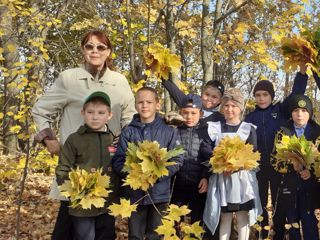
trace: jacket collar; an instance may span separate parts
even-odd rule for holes
[[[83,124],[85,125],[80,126],[78,130],[77,129],[77,134],[78,132],[81,136],[82,135],[86,133],[110,133],[110,131],[108,125],[104,125],[106,126],[106,131],[93,131],[87,124]]]
[[[160,124],[163,120],[159,113],[156,113],[155,120],[150,123],[146,123],[148,124],[143,123],[140,121],[140,117],[139,114],[134,114],[133,118],[130,124],[128,125],[131,126],[139,128],[143,128],[147,126],[150,126],[155,127]]]

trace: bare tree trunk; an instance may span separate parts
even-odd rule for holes
[[[210,1],[208,0],[203,0],[202,7],[202,12],[201,33],[201,57],[202,61],[203,77],[203,85],[207,82],[212,79],[213,74],[213,70],[212,51],[213,44],[214,42],[213,37],[209,32],[209,24],[210,20],[209,7]]]
[[[128,50],[129,55],[130,71],[132,79],[132,80],[135,84],[140,79],[137,79],[136,73],[135,62],[135,58],[134,45],[132,33],[131,24],[130,7],[131,9],[130,0],[126,0],[126,18],[127,24],[128,36],[129,52]]]
[[[3,96],[4,100],[3,109],[2,109],[4,116],[2,130],[3,128],[3,141],[4,145],[3,154],[13,154],[16,152],[18,143],[16,135],[10,132],[10,128],[14,125],[14,120],[12,116],[8,116],[8,112],[15,112],[17,108],[17,103],[15,97],[17,94],[17,90],[8,87],[8,84],[16,80],[16,77],[9,75],[4,77],[4,87]],[[0,46],[4,48],[3,56],[5,57],[4,63],[4,67],[9,70],[13,68],[13,64],[18,60],[18,49],[16,39],[12,37],[13,27],[12,17],[10,15],[6,7],[0,7],[0,22],[3,27],[4,32],[6,37],[2,37],[0,41]]]
[[[169,0],[167,0],[166,17],[165,16],[166,33],[167,45],[171,52],[174,53],[176,52],[176,47],[175,42],[176,32],[174,26],[174,19],[173,6],[171,1]],[[167,91],[165,91],[165,110],[166,112],[171,111],[171,100],[169,95]],[[170,80],[177,84],[178,78],[177,74],[170,74]]]

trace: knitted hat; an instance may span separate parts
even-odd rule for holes
[[[291,114],[295,109],[299,108],[306,109],[311,117],[313,114],[313,106],[311,100],[305,95],[300,94],[296,94],[289,98],[288,105],[288,109]]]
[[[84,104],[88,103],[88,102],[92,101],[92,99],[98,98],[104,101],[108,107],[111,107],[111,103],[110,98],[105,92],[97,91],[95,92],[94,92],[88,96],[85,100]]]
[[[225,89],[223,84],[219,81],[215,80],[212,80],[208,81],[205,85],[205,87],[210,87],[208,86],[215,88],[217,88],[220,92],[222,96],[224,93],[224,89]]]
[[[260,80],[262,81],[258,81],[255,86],[253,92],[253,94],[254,96],[257,91],[267,91],[271,96],[272,100],[274,99],[275,93],[273,85],[270,81],[266,80]]]
[[[221,100],[221,109],[223,108],[226,103],[230,100],[238,107],[239,107],[242,112],[244,109],[244,98],[242,93],[239,89],[235,88],[231,88],[231,89],[226,90]]]
[[[187,94],[183,100],[182,104],[182,108],[189,108],[189,107],[193,108],[197,108],[202,109],[202,102],[201,97],[195,94],[188,94],[188,96]]]

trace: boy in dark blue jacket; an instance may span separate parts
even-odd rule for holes
[[[284,239],[285,231],[285,224],[287,223],[291,224],[295,223],[300,224],[301,221],[303,233],[303,238],[307,240],[319,240],[318,226],[317,228],[318,221],[314,213],[315,209],[320,207],[320,186],[312,172],[305,168],[301,164],[293,162],[295,163],[288,166],[288,172],[282,175],[278,203],[278,211],[280,211],[276,216],[276,220],[274,226],[275,233],[274,240],[280,240]],[[292,119],[281,128],[281,133],[290,136],[296,135],[298,137],[304,135],[307,140],[315,142],[320,135],[320,127],[316,122],[311,119],[313,114],[312,103],[308,97],[304,95],[299,94],[297,95],[293,95],[289,100],[288,106],[291,113]],[[300,233],[300,228],[291,227],[289,231],[290,240],[298,240],[302,239]]]
[[[136,93],[135,104],[138,114],[134,115],[132,122],[122,131],[118,145],[117,151],[112,160],[113,170],[123,178],[126,176],[122,171],[124,165],[128,143],[131,142],[137,143],[146,140],[159,142],[161,148],[166,148],[170,150],[175,148],[177,144],[177,134],[175,129],[167,125],[157,112],[160,108],[159,100],[156,92],[153,88],[147,87],[143,87]],[[129,187],[123,187],[123,194],[134,203],[138,202],[138,206],[137,211],[133,213],[129,219],[129,239],[140,239],[138,240],[149,239],[156,240],[162,238],[154,231],[161,223],[161,216],[155,208],[155,207],[161,212],[165,211],[170,200],[170,188],[171,178],[180,168],[183,160],[180,155],[169,160],[177,163],[168,167],[169,172],[169,176],[160,178],[154,185],[148,189],[148,193],[141,190],[133,190]]]
[[[272,206],[275,208],[278,189],[279,189],[280,175],[272,168],[270,161],[270,156],[273,150],[275,134],[285,122],[289,119],[288,102],[287,98],[281,103],[272,104],[272,100],[274,99],[275,93],[272,82],[265,80],[261,80],[255,86],[253,92],[257,105],[254,111],[248,114],[245,119],[246,122],[252,123],[258,127],[256,131],[257,135],[258,150],[261,154],[260,169],[257,173],[257,177],[259,186],[259,192],[261,203],[263,210],[263,215],[262,228],[269,225],[268,220],[268,213],[266,208],[268,200],[268,189],[270,184]],[[306,88],[308,76],[305,73],[306,68],[301,66],[301,70],[297,74],[294,80],[294,86],[293,84],[292,94],[297,94],[299,93],[304,94]],[[262,236],[263,239],[268,237],[268,231],[262,229]],[[275,209],[274,210],[273,216],[277,216],[277,210]],[[273,217],[274,222],[277,218]]]

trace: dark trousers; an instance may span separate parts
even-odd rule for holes
[[[129,220],[129,240],[144,240],[142,239],[151,240],[159,240],[162,238],[154,231],[161,223],[162,216],[168,207],[168,203],[158,203],[154,205],[159,210],[157,211],[153,205],[140,205],[137,207],[137,211],[133,212]],[[158,212],[158,211],[162,214],[161,216]]]
[[[302,189],[297,192],[296,199],[292,199],[289,195],[281,195],[279,199],[279,206],[280,214],[277,215],[276,222],[274,225],[275,235],[273,239],[276,240],[283,240],[287,231],[284,227],[286,223],[290,224],[297,223],[300,225],[301,220],[303,236],[305,240],[319,240],[318,226],[317,228],[318,221],[315,216],[314,209],[308,209],[307,193]],[[301,240],[300,228],[291,227],[288,231],[290,240]],[[293,202],[296,204],[291,205],[287,203],[291,203]]]
[[[173,189],[172,197],[171,201],[172,203],[180,206],[183,205],[187,205],[188,207],[191,211],[190,216],[191,220],[191,224],[197,221],[200,221],[203,226],[205,230],[204,234],[203,239],[207,240],[218,240],[218,229],[216,232],[213,236],[208,228],[204,225],[203,220],[203,214],[206,198],[206,193],[199,194],[198,189],[198,185],[185,187],[180,187],[176,184]]]
[[[203,217],[203,213],[206,199],[206,195],[205,193],[201,194],[198,192],[198,187],[196,186],[191,186],[187,188],[180,188],[175,186],[173,189],[173,192],[171,201],[172,203],[180,206],[183,205],[187,205],[188,207],[191,211],[190,215],[191,219],[191,223],[193,223],[197,221],[201,221],[202,222]]]
[[[273,222],[277,221],[278,215],[280,211],[277,206],[277,198],[281,179],[281,175],[277,172],[276,172],[272,166],[262,166],[261,165],[259,173],[258,171],[256,175],[258,182],[259,192],[261,203],[263,209],[263,213],[262,215],[263,219],[261,223],[262,228],[269,225],[268,218],[267,204],[268,202],[268,195],[269,185],[270,187],[272,205],[274,209],[273,216]],[[268,232],[269,231],[263,230],[262,229],[261,235],[263,239],[267,238]]]
[[[76,240],[113,240],[116,238],[115,229],[115,218],[106,213],[98,216],[92,217],[78,217],[72,216],[73,221],[74,233]]]
[[[68,210],[69,202],[67,201],[60,201],[60,207],[58,213],[58,214],[54,228],[52,235],[52,240],[72,240],[73,238],[72,219],[72,218],[69,214]]]

